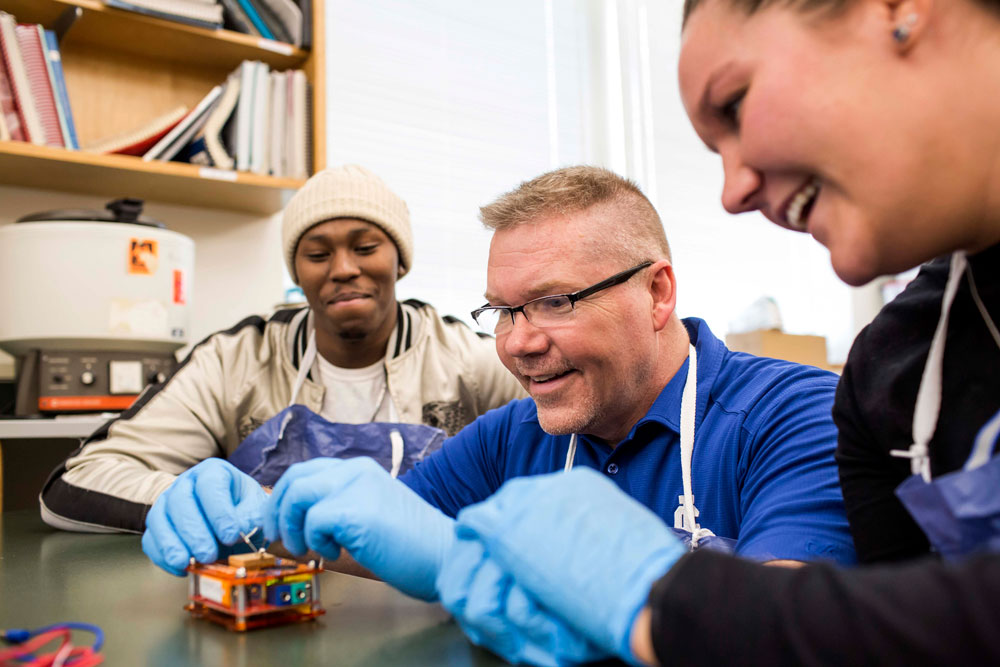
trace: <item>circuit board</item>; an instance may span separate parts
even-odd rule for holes
[[[318,575],[323,572],[322,562],[311,561],[307,564],[289,559],[279,558],[262,550],[258,552],[230,556],[228,560],[205,564],[193,562],[188,566],[189,601],[185,608],[194,615],[222,625],[234,631],[244,631],[257,628],[312,620],[326,612],[321,605]]]

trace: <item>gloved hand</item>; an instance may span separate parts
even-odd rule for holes
[[[510,480],[489,500],[464,509],[457,518],[457,538],[480,540],[488,556],[543,608],[548,609],[600,649],[635,662],[630,646],[630,634],[636,615],[643,606],[653,584],[687,551],[659,518],[598,473],[581,467],[568,472]],[[447,569],[439,576],[442,581],[451,575]]]
[[[213,562],[221,556],[220,545],[232,545],[241,540],[240,533],[246,534],[261,525],[266,494],[257,482],[222,459],[210,458],[185,471],[157,499],[146,516],[146,528],[142,540],[142,549],[156,565],[177,576],[183,576],[191,555],[199,562]]]
[[[487,648],[511,663],[527,663],[544,667],[595,661],[611,657],[610,653],[594,646],[560,619],[541,607],[493,561],[486,554],[481,542],[473,539],[457,539],[447,554],[437,582],[441,603],[451,613],[473,643]]]
[[[312,548],[327,559],[336,559],[342,546],[360,564],[385,581],[408,595],[430,601],[438,598],[434,584],[445,552],[454,540],[453,520],[428,504],[408,487],[393,478],[371,458],[344,459],[319,458],[291,466],[276,483],[265,512],[264,521],[265,535],[272,540],[280,538],[291,553],[299,555]]]

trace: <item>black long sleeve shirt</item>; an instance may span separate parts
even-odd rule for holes
[[[904,292],[891,302],[856,338],[837,390],[833,414],[838,430],[837,463],[850,527],[860,563],[903,560],[929,554],[929,542],[893,492],[911,473],[909,460],[890,456],[890,449],[907,449],[912,443],[912,420],[918,387],[941,310],[941,301],[948,275],[949,257],[926,264]],[[979,429],[1000,410],[1000,351],[974,301],[967,278],[963,278],[951,310],[943,364],[942,402],[938,424],[929,446],[932,474],[936,477],[963,467]],[[978,292],[993,321],[1000,323],[1000,244],[969,258]]]
[[[703,550],[683,557],[654,587],[650,595],[653,645],[660,665],[738,665],[1000,665],[1000,554],[980,555],[960,565],[946,564],[929,558],[908,563],[845,570],[821,564],[795,569],[767,566]]]

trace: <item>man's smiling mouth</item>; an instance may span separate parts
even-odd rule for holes
[[[340,293],[327,300],[327,304],[332,304],[359,299],[369,298],[368,294],[356,292],[349,292],[347,293]]]
[[[533,384],[543,385],[566,376],[575,371],[576,370],[571,368],[552,373],[540,373],[532,374],[522,373],[523,376]]]

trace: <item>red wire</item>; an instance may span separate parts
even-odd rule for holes
[[[37,635],[22,643],[17,645],[0,651],[0,660],[8,660],[28,655],[58,637],[62,637],[63,641],[59,648],[69,643],[71,632],[67,629],[55,629]],[[18,662],[19,665],[30,665],[31,663]]]
[[[22,643],[15,646],[0,650],[0,667],[51,667],[54,663],[57,656],[65,647],[70,646],[71,633],[69,629],[54,629],[37,635]],[[90,667],[103,663],[103,656],[89,647],[72,647],[63,664],[67,667]],[[63,640],[54,651],[36,656],[31,656],[34,652],[60,636]],[[26,662],[22,659],[26,657],[32,658]]]

